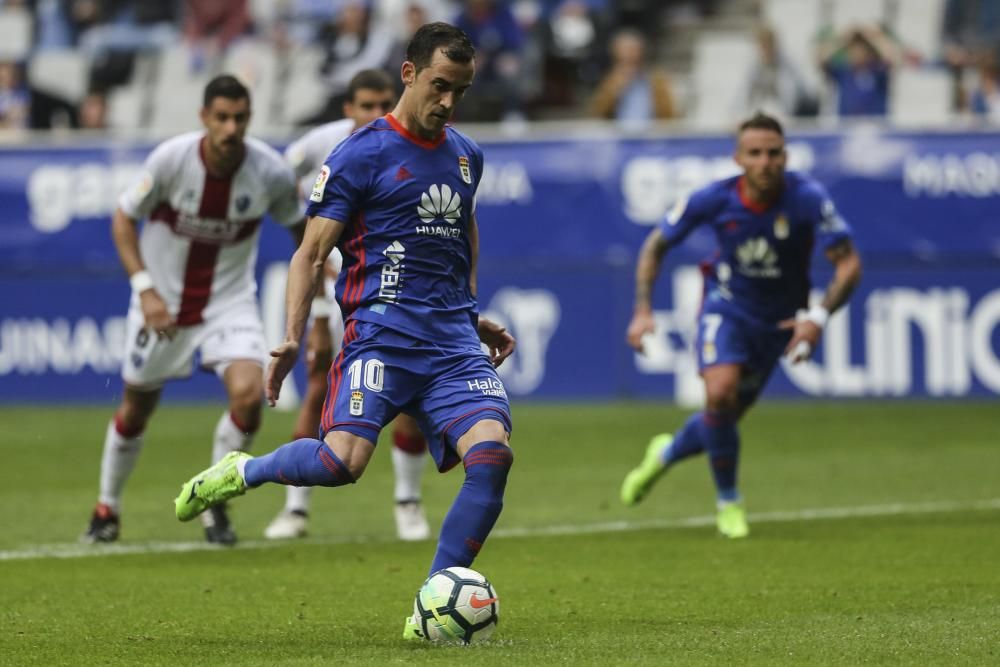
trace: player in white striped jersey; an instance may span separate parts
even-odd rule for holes
[[[311,192],[316,175],[334,148],[356,130],[392,110],[395,100],[392,78],[381,70],[363,70],[351,79],[344,105],[345,118],[312,129],[286,149],[285,156],[295,171],[302,193]],[[328,371],[340,347],[343,330],[343,322],[332,282],[340,268],[341,256],[335,249],[327,266],[327,297],[317,297],[312,308],[314,320],[321,325],[311,327],[307,347],[308,385],[292,438],[316,437],[327,389]],[[404,540],[419,540],[429,537],[430,531],[421,502],[421,481],[426,459],[426,442],[414,418],[401,414],[393,422],[393,443],[392,456],[395,475],[395,517],[398,537]],[[285,507],[266,528],[265,536],[271,539],[285,539],[305,536],[307,528],[310,488],[288,486]],[[329,314],[329,326],[324,326],[324,319],[317,314]]]
[[[258,306],[254,273],[261,222],[266,213],[301,236],[304,216],[293,172],[275,149],[245,135],[251,112],[249,91],[232,75],[215,77],[205,88],[201,118],[205,130],[177,136],[159,145],[149,156],[136,182],[122,194],[112,220],[112,236],[132,287],[122,376],[125,384],[122,400],[106,432],[101,470],[99,499],[83,541],[112,542],[119,537],[121,495],[140,452],[144,431],[167,380],[190,377],[197,357],[202,368],[214,371],[224,383],[230,404],[215,428],[211,459],[217,461],[230,451],[247,449],[260,423],[263,392],[263,367],[268,358]],[[224,510],[206,513],[205,534],[209,542],[232,544],[236,539]],[[137,223],[145,219],[140,233]]]

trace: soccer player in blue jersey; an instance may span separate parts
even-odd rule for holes
[[[744,174],[715,182],[693,193],[687,201],[680,203],[646,239],[638,256],[634,313],[626,334],[629,345],[641,352],[643,336],[655,330],[650,294],[666,253],[702,225],[713,229],[719,251],[704,267],[705,291],[695,345],[706,394],[706,409],[691,416],[676,434],[654,436],[640,465],[625,476],[621,491],[622,502],[632,506],[643,499],[660,476],[676,462],[706,451],[717,490],[718,529],[725,537],[742,538],[750,533],[736,481],[740,447],[737,423],[760,393],[782,354],[796,363],[811,357],[829,315],[846,302],[861,278],[861,262],[852,245],[850,232],[822,185],[801,174],[785,171],[786,155],[782,128],[777,120],[759,113],[739,126],[735,159]],[[807,308],[811,256],[817,244],[835,269],[821,304]]]
[[[245,454],[230,456],[186,482],[174,504],[179,520],[189,520],[208,508],[267,482],[303,486],[339,486],[356,482],[372,457],[380,430],[401,411],[416,417],[428,439],[432,456],[441,472],[463,462],[466,480],[443,523],[430,571],[471,564],[500,514],[507,477],[514,457],[507,443],[512,426],[506,391],[494,368],[513,352],[516,341],[501,327],[477,315],[476,294],[477,231],[475,194],[483,172],[483,152],[474,142],[446,124],[475,75],[474,49],[465,33],[446,23],[433,23],[420,27],[410,42],[400,74],[405,88],[393,112],[354,133],[333,151],[322,168],[311,193],[305,237],[290,263],[287,287],[287,325],[285,341],[272,351],[265,394],[273,405],[284,379],[294,366],[307,317],[326,259],[336,244],[345,258],[336,291],[347,323],[341,351],[333,363],[321,425],[322,439],[301,438],[257,459]],[[403,637],[419,637],[418,624],[408,618]]]

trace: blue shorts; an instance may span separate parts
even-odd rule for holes
[[[739,393],[742,402],[746,405],[751,404],[766,383],[782,355],[791,337],[791,331],[757,325],[727,312],[712,311],[700,313],[696,341],[696,352],[698,357],[699,371],[711,366],[723,364],[736,364],[743,368]]]
[[[456,443],[473,425],[484,419],[494,419],[504,424],[508,434],[512,428],[509,405],[505,389],[488,357],[475,341],[444,345],[427,342],[373,323],[352,320],[346,327],[342,349],[331,367],[320,429],[321,440],[329,431],[344,430],[377,443],[380,430],[401,412],[415,417],[428,441],[430,451],[439,469],[443,471],[455,466],[460,460],[455,450]]]

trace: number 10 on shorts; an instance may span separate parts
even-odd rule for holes
[[[359,358],[349,366],[348,373],[351,393],[349,411],[352,416],[362,416],[364,406],[364,394],[361,390],[362,379],[366,389],[375,392],[382,392],[384,380],[384,363],[377,359],[370,359],[365,362]]]

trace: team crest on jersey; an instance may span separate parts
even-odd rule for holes
[[[244,213],[248,208],[250,204],[251,199],[249,195],[244,194],[236,197],[235,204],[238,213]]]
[[[783,240],[788,238],[790,231],[790,226],[787,217],[783,214],[779,214],[776,219],[774,225],[774,235],[776,239]]]
[[[315,181],[311,195],[310,200],[314,202],[322,202],[325,192],[325,188],[330,175],[330,169],[328,165],[323,165]]]
[[[458,159],[459,168],[463,181],[468,184],[472,184],[472,178],[468,158],[465,156],[459,156]]]
[[[363,392],[356,390],[351,392],[349,411],[352,416],[361,416],[363,412],[364,397]]]

